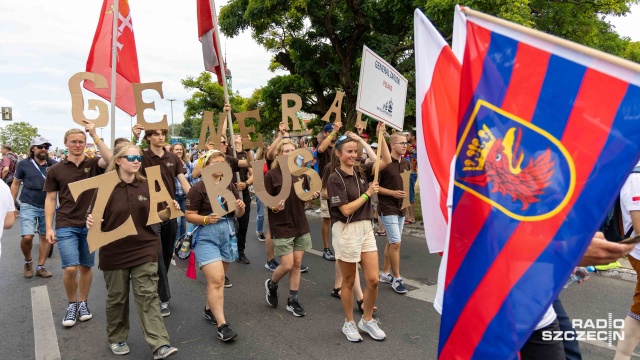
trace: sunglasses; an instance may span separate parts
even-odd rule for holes
[[[349,137],[347,135],[343,135],[341,136],[337,139],[336,145],[338,145],[343,141]]]
[[[226,141],[221,141],[220,144],[225,145],[227,144]]]
[[[49,145],[36,145],[35,147],[40,150],[44,149],[48,150],[49,149]]]
[[[123,158],[127,159],[127,161],[132,163],[136,161],[141,162],[143,158],[139,155],[128,155],[120,157]]]

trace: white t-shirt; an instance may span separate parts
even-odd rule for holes
[[[16,211],[15,210],[13,198],[11,194],[10,189],[7,184],[0,180],[0,238],[1,240],[4,228],[4,221],[8,212]],[[0,247],[0,256],[1,254],[1,245]]]
[[[625,232],[632,228],[632,222],[630,212],[633,211],[640,211],[640,173],[632,173],[625,182],[621,190],[620,195],[621,214],[622,216],[624,230]],[[637,259],[640,259],[640,243],[633,250],[630,255]],[[634,230],[631,235],[632,237],[637,235]],[[640,166],[640,162],[639,164],[636,166]]]
[[[444,285],[446,272],[446,268],[448,260],[448,252],[451,227],[451,222],[449,222],[445,244],[445,251],[444,251],[439,269],[436,293],[434,303],[434,307],[438,313],[442,314],[442,309],[444,290]],[[543,328],[551,324],[557,317],[553,306],[549,306],[540,322],[536,326],[536,330]],[[454,176],[451,176],[449,187],[449,192],[450,196],[447,200],[448,218],[451,219],[452,215],[454,183]],[[452,175],[455,170],[455,156],[450,169]]]

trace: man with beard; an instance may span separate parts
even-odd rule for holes
[[[40,235],[37,266],[35,274],[43,278],[50,278],[53,274],[45,269],[44,265],[52,245],[46,241],[46,225],[44,209],[46,194],[43,189],[48,169],[56,162],[48,158],[48,150],[52,144],[46,138],[39,136],[32,139],[30,148],[29,157],[18,162],[11,188],[11,193],[15,203],[22,183],[23,188],[20,194],[21,207],[20,216],[21,239],[20,246],[25,260],[23,272],[25,278],[33,278],[33,271],[31,251],[33,246],[33,240],[37,228]]]

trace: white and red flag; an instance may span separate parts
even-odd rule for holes
[[[202,46],[205,70],[216,74],[219,86],[223,86],[223,79],[221,65],[221,57],[218,51],[218,43],[217,34],[215,28],[216,24],[215,23],[216,19],[213,18],[211,0],[197,0],[198,34]]]
[[[116,106],[131,116],[137,113],[131,83],[140,83],[140,76],[138,64],[137,53],[130,10],[127,0],[119,0],[118,9],[117,55],[116,78]],[[114,0],[104,0],[97,28],[87,62],[86,71],[102,74],[107,80],[108,88],[96,89],[93,83],[88,81],[84,82],[84,88],[111,102],[112,43],[113,33],[114,5]]]
[[[452,50],[436,29],[420,10],[416,9],[414,13],[414,35],[416,71],[417,138],[418,177],[420,188],[420,195],[426,239],[430,252],[444,252],[449,217],[447,206],[450,178],[450,166],[455,155],[460,75],[461,65]]]

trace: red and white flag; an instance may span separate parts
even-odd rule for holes
[[[216,74],[219,86],[223,86],[223,79],[221,65],[222,58],[218,52],[218,39],[216,38],[215,23],[212,13],[212,6],[210,0],[197,0],[198,34],[202,46],[205,70]]]
[[[119,0],[118,7],[117,57],[116,76],[116,106],[131,116],[137,113],[131,83],[140,83],[140,77],[135,40],[128,0]],[[87,62],[86,71],[102,74],[107,80],[108,88],[96,89],[93,83],[88,81],[84,81],[84,88],[111,102],[112,41],[114,12],[114,0],[104,0],[97,28]]]
[[[448,219],[447,199],[449,195],[450,166],[455,156],[460,75],[461,65],[451,49],[436,29],[420,10],[416,9],[414,13],[414,35],[416,71],[417,142],[418,174],[421,204],[426,238],[430,252],[442,252],[445,248]]]

